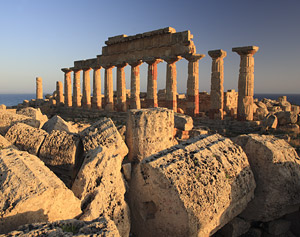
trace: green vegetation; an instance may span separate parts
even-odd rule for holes
[[[65,232],[72,232],[70,233],[76,234],[78,233],[79,229],[78,227],[73,225],[74,224],[68,223],[70,224],[64,224],[60,226],[64,233]]]

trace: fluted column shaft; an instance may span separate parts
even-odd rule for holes
[[[164,58],[164,59],[167,63],[166,82],[166,107],[175,111],[176,113],[177,111],[177,77],[176,62],[181,58],[177,57],[173,57],[175,58]]]
[[[82,102],[82,106],[87,109],[91,108],[91,96],[90,79],[90,72],[91,68],[84,68],[83,71],[83,93]]]
[[[93,70],[93,98],[92,107],[94,108],[101,109],[102,107],[102,103],[101,86],[101,74],[100,72],[101,68],[100,66],[98,67],[94,67]]]
[[[113,111],[114,107],[113,90],[113,83],[112,66],[108,67],[105,67],[105,102],[105,110],[112,111]]]
[[[225,51],[221,50],[212,50],[214,51],[209,51],[208,53],[212,59],[211,80],[211,90],[210,99],[211,103],[210,108],[210,118],[213,119],[223,119],[223,114],[224,114],[223,110],[224,102],[224,85],[223,87],[224,81],[224,60],[222,60],[226,57],[227,53]]]
[[[80,69],[74,69],[73,71],[74,75],[73,84],[73,107],[81,107],[81,98],[80,81]]]
[[[37,100],[42,99],[43,99],[43,91],[42,82],[42,78],[40,77],[36,77],[36,98]]]
[[[127,64],[128,63],[125,63],[117,65],[117,107],[118,111],[123,111],[124,113],[127,109],[126,98],[126,88],[125,73],[124,69]]]
[[[238,120],[244,121],[245,120],[253,120],[253,106],[254,84],[254,59],[253,55],[258,51],[259,47],[255,46],[249,46],[245,47],[233,48],[232,51],[238,53],[240,56],[240,66],[238,86],[238,105],[237,114]]]
[[[131,66],[131,93],[130,108],[133,109],[139,109],[141,108],[140,97],[140,70],[139,66],[140,66],[142,62],[140,59],[139,61],[131,63],[129,63]]]
[[[57,101],[57,105],[60,105],[64,103],[63,87],[63,85],[61,81],[57,81],[56,84],[57,99],[56,103]]]
[[[146,103],[147,101],[147,107],[158,107],[157,87],[157,64],[161,62],[163,60],[158,59],[154,59],[156,60],[146,61],[146,62],[148,65],[147,92]]]
[[[72,105],[72,93],[71,76],[71,72],[73,71],[67,68],[62,68],[64,69],[60,69],[65,73],[64,76],[64,102],[66,107],[71,107]]]

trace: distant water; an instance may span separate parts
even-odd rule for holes
[[[13,106],[23,102],[23,100],[29,100],[34,99],[36,98],[36,94],[0,94],[0,104],[4,104],[7,106]],[[289,102],[293,104],[300,105],[300,94],[256,94],[255,93],[254,98],[258,98],[260,100],[264,98],[266,98],[276,100],[281,96],[286,95]]]

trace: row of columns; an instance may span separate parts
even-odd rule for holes
[[[255,46],[249,46],[243,47],[232,48],[232,51],[238,53],[240,56],[240,66],[238,84],[238,99],[237,118],[242,121],[247,120],[253,120],[253,107],[254,85],[254,59],[253,55],[258,51],[259,47]],[[224,59],[228,53],[222,50],[214,50],[207,52],[212,59],[211,86],[211,96],[210,94],[211,102],[210,117],[213,119],[223,119],[224,90],[223,86],[224,78]]]
[[[70,107],[97,108],[101,109],[102,104],[101,93],[101,78],[100,73],[101,65],[93,68],[85,68],[81,69],[71,68],[63,68],[62,70],[65,74],[64,82],[65,86],[64,91],[65,96],[64,99],[65,106]],[[106,65],[102,67],[105,69],[105,86],[104,90],[105,102],[105,110],[112,111],[114,107],[113,92],[113,85],[112,68],[117,66],[117,103],[116,108],[120,111],[127,111],[125,75],[124,68],[129,64],[131,67],[131,84],[130,109],[141,109],[140,92],[140,65],[144,62],[141,60],[127,62],[114,65]],[[189,55],[185,57],[188,61],[187,97],[188,97],[187,113],[193,116],[197,115],[199,112],[199,100],[198,96],[199,92],[198,86],[199,82],[199,70],[198,61],[205,56],[203,55]],[[181,59],[180,55],[175,57],[166,57],[162,59],[167,62],[166,89],[166,107],[177,111],[177,77],[176,62]],[[160,59],[150,58],[144,61],[148,64],[147,95],[146,99],[148,107],[158,107],[157,88],[157,64],[163,61]],[[93,102],[91,101],[90,76],[90,70],[94,69],[93,78]],[[81,100],[80,83],[80,71],[83,70],[83,85],[82,98]],[[71,81],[71,74],[72,70],[74,74],[73,85],[73,96],[72,98]]]

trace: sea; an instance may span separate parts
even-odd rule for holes
[[[0,94],[0,105],[3,104],[7,106],[13,106],[18,105],[18,104],[23,102],[23,100],[29,100],[34,99],[36,98],[36,94]],[[258,98],[260,100],[264,98],[266,98],[274,100],[278,99],[278,97],[283,96],[287,96],[287,99],[291,104],[298,105],[300,106],[300,94],[256,94],[255,93],[254,98]]]

